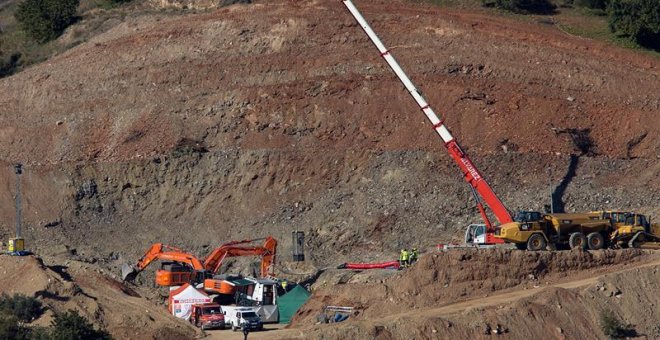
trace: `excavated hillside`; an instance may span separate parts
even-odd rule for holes
[[[620,330],[627,338],[656,339],[660,336],[659,317],[660,262],[657,254],[645,254],[639,251],[557,252],[505,252],[467,250],[432,254],[423,257],[412,268],[376,283],[362,282],[351,279],[338,286],[317,289],[310,300],[299,312],[291,329],[265,334],[264,339],[458,339],[487,339],[499,335],[507,339],[526,339],[538,337],[552,339],[611,339],[604,332],[603,314],[620,321]],[[323,305],[332,305],[338,302],[358,308],[349,321],[338,324],[314,324]]]
[[[79,46],[9,78],[0,79],[0,159],[5,163],[0,178],[0,215],[2,240],[12,234],[14,179],[10,165],[18,161],[26,165],[22,181],[25,233],[28,247],[43,256],[74,257],[116,270],[123,261],[135,261],[152,242],[168,243],[203,255],[224,241],[273,235],[280,240],[280,258],[288,259],[291,230],[306,231],[307,257],[319,266],[355,259],[391,258],[401,246],[429,247],[460,237],[465,225],[479,221],[469,190],[433,130],[339,0],[294,1],[290,0],[238,5],[204,13],[169,16],[153,13],[133,18]],[[355,1],[469,154],[509,208],[543,210],[551,184],[567,212],[589,209],[629,209],[652,215],[660,212],[660,125],[659,60],[650,56],[571,36],[542,23],[520,22],[483,13],[438,8],[401,1]]]

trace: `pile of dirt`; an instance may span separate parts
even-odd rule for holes
[[[393,311],[384,317],[331,325],[321,325],[280,334],[274,337],[283,339],[302,338],[299,334],[318,339],[353,339],[360,338],[393,339],[407,338],[422,339],[465,338],[476,339],[503,334],[509,339],[527,339],[540,336],[561,339],[598,339],[609,338],[604,334],[605,324],[602,316],[607,315],[618,321],[620,335],[653,339],[660,337],[660,330],[657,321],[660,316],[660,310],[656,307],[660,301],[657,291],[660,287],[660,266],[656,260],[655,265],[641,266],[633,269],[548,288],[500,294],[466,303],[437,308],[410,309],[403,312]]]
[[[195,337],[197,331],[188,324],[169,315],[166,309],[152,303],[143,297],[139,288],[129,286],[116,280],[97,267],[84,262],[70,261],[62,265],[46,266],[40,259],[31,256],[25,257],[2,256],[2,274],[0,278],[0,292],[12,295],[16,293],[35,297],[43,302],[47,309],[44,315],[32,323],[37,325],[49,326],[54,313],[61,313],[71,309],[76,310],[97,326],[106,329],[113,337],[121,339],[137,338],[146,339],[182,339]]]
[[[569,276],[573,279],[586,275],[593,275],[593,270],[607,270],[614,266],[630,265],[645,258],[645,252],[638,250],[629,250],[621,251],[607,250],[592,252],[572,251],[550,252],[531,252],[495,249],[497,250],[456,250],[426,254],[413,266],[388,277],[383,276],[393,272],[376,270],[373,275],[379,275],[368,279],[351,280],[351,271],[336,272],[328,272],[321,276],[313,287],[314,291],[311,299],[298,313],[292,322],[294,326],[314,323],[323,306],[330,305],[351,306],[359,310],[358,320],[365,319],[375,319],[408,310],[429,307],[437,307],[480,296],[486,297],[494,292],[516,287],[516,289],[531,289],[537,286],[544,286]],[[341,280],[332,280],[337,276]]]

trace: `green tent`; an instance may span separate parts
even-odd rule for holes
[[[297,311],[309,298],[311,294],[304,288],[300,285],[296,285],[295,287],[285,294],[279,297],[277,301],[279,312],[279,317],[280,323],[290,323],[291,319]]]

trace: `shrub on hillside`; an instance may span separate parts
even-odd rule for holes
[[[14,316],[19,320],[25,322],[29,322],[39,317],[43,311],[41,302],[32,297],[19,294],[14,294],[12,297],[4,293],[0,297],[0,311],[4,314]]]
[[[11,75],[16,71],[20,64],[21,54],[19,53],[13,53],[7,57],[3,56],[0,51],[0,78]]]
[[[606,336],[612,338],[633,337],[637,337],[637,332],[633,329],[628,327],[610,310],[603,310],[600,314],[600,321],[601,329]]]
[[[14,15],[24,31],[31,37],[39,42],[45,42],[57,38],[70,25],[75,21],[77,8],[79,4],[79,0],[25,0],[19,4]]]
[[[21,325],[16,317],[9,315],[0,315],[0,339],[5,339],[26,340],[30,339],[30,330],[26,327]]]
[[[607,8],[609,1],[610,0],[574,0],[573,3],[576,6],[589,8],[594,9],[603,9],[603,10]]]
[[[78,312],[74,310],[71,310],[65,313],[56,314],[54,319],[52,322],[52,331],[50,338],[54,340],[102,340],[111,339],[110,334],[103,330],[96,330],[90,322],[84,317],[80,316]]]
[[[227,6],[235,4],[250,4],[253,2],[250,0],[222,0],[221,2],[221,6]]]
[[[486,7],[495,7],[519,13],[545,14],[549,14],[553,13],[556,7],[550,0],[482,0],[482,5]]]
[[[643,46],[651,48],[656,50],[660,50],[660,1],[656,0],[611,0],[608,7],[609,25],[611,31],[621,35],[626,36]]]

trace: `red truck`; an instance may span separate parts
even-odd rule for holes
[[[221,305],[214,303],[206,303],[204,304],[193,304],[191,308],[191,315],[189,321],[194,325],[202,329],[202,330],[215,328],[224,329],[225,327],[225,318],[222,312]]]

